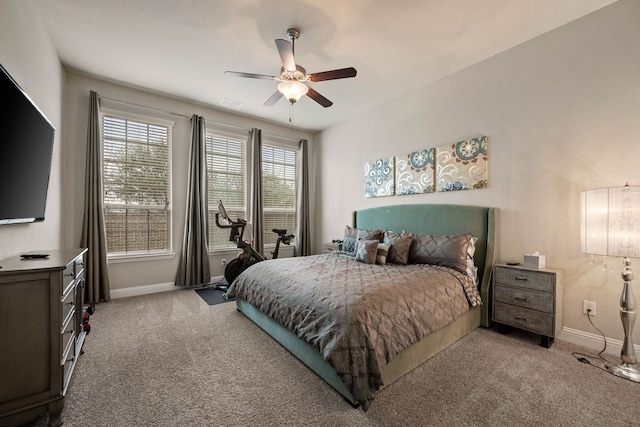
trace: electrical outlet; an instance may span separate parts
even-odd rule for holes
[[[221,259],[221,266],[226,266],[227,264],[227,260],[225,259]]]
[[[592,301],[584,300],[583,301],[583,314],[588,314],[591,316],[596,316],[596,303]],[[589,312],[587,311],[590,310]]]

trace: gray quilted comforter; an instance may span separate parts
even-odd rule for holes
[[[474,281],[464,274],[449,268],[422,264],[404,265],[373,265],[361,263],[346,255],[331,253],[306,257],[271,260],[253,265],[238,277],[228,291],[229,296],[245,300],[316,348],[325,360],[332,365],[358,403],[366,410],[382,385],[382,368],[393,357],[430,333],[447,325],[474,306],[481,303]]]

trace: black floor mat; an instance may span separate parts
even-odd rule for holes
[[[196,292],[209,306],[227,302],[235,300],[233,298],[229,299],[224,299],[224,290],[218,289],[212,286],[205,288],[195,289]]]

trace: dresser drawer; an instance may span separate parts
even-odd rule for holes
[[[75,338],[74,343],[70,346],[69,351],[65,352],[63,359],[61,360],[62,376],[62,383],[61,385],[62,395],[66,395],[66,390],[69,383],[74,366],[77,356],[75,352]]]
[[[549,292],[554,292],[554,284],[555,278],[554,274],[546,272],[522,269],[508,268],[496,266],[495,269],[495,281],[498,283],[542,291]]]
[[[61,327],[67,321],[70,313],[74,309],[75,303],[75,299],[76,295],[75,291],[75,287],[70,287],[67,291],[63,296],[61,302]]]
[[[554,337],[554,316],[549,314],[544,313],[537,311],[498,302],[494,302],[493,309],[493,319],[498,322],[534,332],[550,337]]]
[[[72,285],[72,283],[75,278],[75,263],[71,262],[65,268],[62,273],[63,287],[62,286],[63,292],[63,294],[66,294],[70,285]]]
[[[76,327],[74,319],[74,316],[72,316],[65,325],[61,333],[61,347],[62,351],[61,358],[62,364],[69,353],[74,354],[75,350],[74,343]]]
[[[496,283],[494,290],[494,301],[510,304],[515,306],[522,307],[551,314],[554,314],[554,295],[548,292],[544,292],[521,288],[506,286],[499,283]]]
[[[84,276],[84,267],[83,256],[80,256],[74,260],[75,277],[76,279],[83,278]]]

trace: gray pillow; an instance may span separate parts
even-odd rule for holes
[[[389,250],[386,261],[389,263],[394,263],[404,265],[409,264],[409,253],[413,238],[407,234],[400,234],[389,231],[386,231],[384,235],[383,242],[389,246]]]
[[[409,263],[441,265],[452,268],[468,275],[467,268],[468,253],[470,242],[473,237],[471,234],[457,235],[441,235],[419,234],[407,233],[413,236],[413,241],[409,254]]]
[[[358,229],[357,234],[357,238],[359,239],[370,240],[377,240],[382,243],[384,235],[384,230],[376,230]]]
[[[378,240],[371,240],[359,239],[357,245],[355,256],[355,260],[361,262],[369,264],[375,264],[376,260],[377,250],[379,242]]]
[[[342,251],[347,254],[351,255],[355,254],[357,241],[357,236],[358,230],[347,225],[346,224],[343,240],[342,247]]]
[[[345,253],[349,255],[354,255],[356,250],[358,239],[371,240],[377,240],[380,242],[382,241],[384,232],[383,230],[370,230],[354,228],[346,225],[343,239],[342,250]]]

